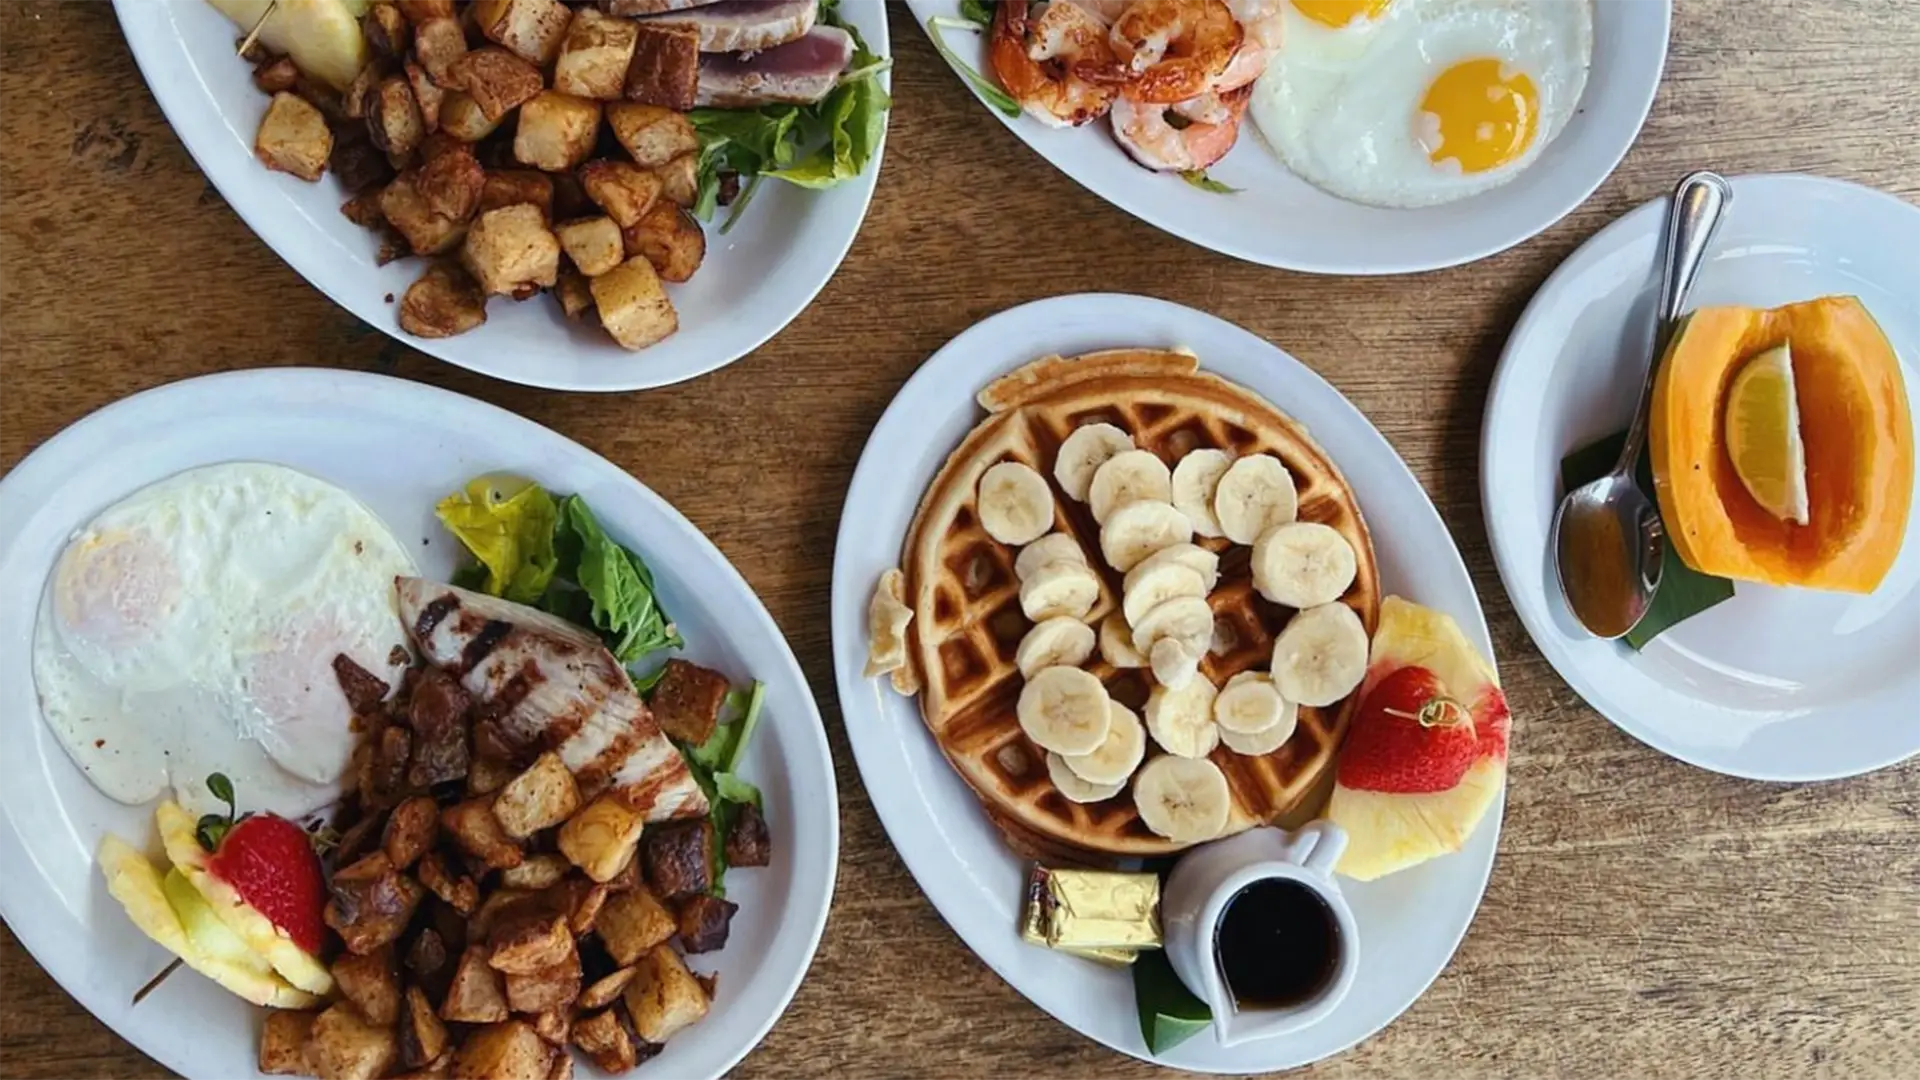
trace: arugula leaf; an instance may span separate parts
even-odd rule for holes
[[[684,644],[658,604],[649,570],[638,556],[609,539],[579,495],[569,495],[561,503],[564,524],[579,545],[576,579],[590,602],[590,621],[609,641],[609,649],[622,664],[628,664],[653,651]]]
[[[716,792],[722,800],[735,804],[751,804],[759,808],[762,803],[762,795],[757,787],[730,772],[717,772],[713,777]]]
[[[646,674],[632,678],[634,690],[644,698],[649,696],[651,692],[665,676],[667,666],[663,665]]]
[[[972,31],[980,30],[982,25],[969,20],[935,16],[927,20],[927,33],[936,50],[976,92],[987,104],[1009,118],[1019,118],[1023,108],[1011,95],[989,81],[963,61],[944,40],[941,34],[942,28]]]
[[[959,9],[962,17],[977,24],[983,30],[989,27],[993,18],[992,3],[987,0],[960,0]]]
[[[1242,190],[1212,179],[1204,169],[1180,171],[1179,176],[1189,184],[1201,190],[1216,194],[1237,194]]]
[[[543,488],[523,478],[498,474],[475,477],[463,490],[450,494],[436,506],[436,516],[486,568],[483,591],[519,603],[533,603],[545,592],[558,566],[553,542],[558,512],[552,496]]]
[[[737,725],[737,733],[728,750],[724,762],[723,771],[731,773],[738,769],[744,757],[746,746],[758,725],[765,698],[765,684],[756,680],[751,689],[744,706],[742,718]]]

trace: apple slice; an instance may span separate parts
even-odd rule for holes
[[[342,0],[278,0],[278,5],[262,27],[257,40],[271,50],[288,56],[301,71],[344,92],[368,61],[368,51],[354,9]],[[208,0],[211,4],[244,32],[251,30],[266,14],[271,0]],[[366,4],[358,5],[363,12]]]

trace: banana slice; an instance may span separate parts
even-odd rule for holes
[[[869,653],[862,677],[870,678],[897,670],[906,665],[906,648],[904,633],[913,616],[912,610],[904,604],[904,575],[898,568],[890,568],[882,574],[870,602],[869,613]]]
[[[1060,615],[1083,620],[1098,600],[1099,580],[1086,565],[1076,562],[1054,562],[1042,566],[1020,585],[1020,600],[1023,611],[1035,624]]]
[[[1253,545],[1268,528],[1294,521],[1297,513],[1297,490],[1291,475],[1279,459],[1267,454],[1257,454],[1236,460],[1219,480],[1214,497],[1214,511],[1224,535],[1235,544]]]
[[[1008,461],[991,466],[982,476],[978,487],[977,512],[981,525],[993,539],[1008,545],[1023,545],[1038,539],[1052,529],[1055,513],[1051,490],[1038,472],[1023,463]]]
[[[1015,576],[1023,583],[1043,566],[1053,562],[1063,562],[1087,564],[1085,554],[1076,540],[1070,535],[1054,532],[1026,545],[1020,550],[1015,562]]]
[[[1118,702],[1110,702],[1110,726],[1107,738],[1091,754],[1064,756],[1064,763],[1075,776],[1091,784],[1123,786],[1143,760],[1146,746],[1146,734],[1141,720],[1134,712]]]
[[[1118,783],[1098,784],[1084,780],[1073,772],[1061,755],[1049,751],[1047,755],[1047,766],[1050,779],[1063,796],[1076,803],[1094,803],[1113,798],[1126,788],[1126,782],[1124,778]]]
[[[1173,690],[1184,689],[1199,673],[1200,655],[1180,641],[1172,638],[1162,638],[1154,643],[1150,652],[1149,665],[1157,683]]]
[[[1076,667],[1056,666],[1036,671],[1023,686],[1016,708],[1017,719],[1022,729],[1035,744],[1059,754],[1085,754],[1095,751],[1105,739],[1111,724],[1108,707],[1110,699],[1100,679]]]
[[[1329,706],[1353,691],[1365,676],[1368,658],[1368,642],[1360,617],[1344,604],[1328,603],[1298,611],[1277,638],[1271,667],[1274,685],[1284,699],[1303,706]]]
[[[1126,432],[1110,424],[1096,423],[1078,427],[1064,440],[1056,457],[1054,475],[1062,490],[1075,500],[1086,501],[1092,480],[1099,467],[1115,455],[1134,449],[1134,440]]]
[[[1090,656],[1095,646],[1095,632],[1077,618],[1057,616],[1040,622],[1028,630],[1016,649],[1016,664],[1023,677],[1029,678],[1042,669],[1054,666],[1080,667]]]
[[[1205,677],[1196,677],[1179,690],[1158,685],[1150,694],[1144,710],[1145,725],[1155,742],[1170,754],[1191,758],[1203,758],[1218,745],[1219,733],[1213,719],[1213,705],[1218,691]]]
[[[1181,458],[1172,473],[1172,503],[1189,518],[1196,535],[1212,538],[1224,535],[1213,507],[1216,489],[1232,462],[1232,457],[1222,450],[1208,448],[1191,451]]]
[[[1103,555],[1113,568],[1124,573],[1155,552],[1171,546],[1190,542],[1192,534],[1190,521],[1167,501],[1135,501],[1127,504],[1114,511],[1102,526],[1100,540]]]
[[[1096,521],[1104,525],[1113,512],[1126,505],[1138,501],[1171,502],[1171,479],[1168,467],[1157,455],[1145,450],[1126,450],[1106,460],[1094,473],[1088,491],[1088,505]]]
[[[1102,621],[1098,635],[1098,646],[1102,658],[1113,667],[1126,669],[1147,667],[1149,661],[1132,644],[1130,628],[1122,612],[1113,612]]]
[[[1123,613],[1130,623],[1139,620],[1152,608],[1165,601],[1185,596],[1204,598],[1207,594],[1206,582],[1197,571],[1176,562],[1167,562],[1146,574],[1128,573],[1122,601]]]
[[[1197,843],[1215,838],[1227,827],[1231,806],[1231,794],[1224,773],[1213,762],[1203,759],[1194,760],[1162,755],[1149,762],[1136,774],[1133,783],[1134,802],[1143,824],[1156,834],[1178,843]]]
[[[1243,734],[1222,729],[1220,733],[1221,743],[1232,752],[1247,756],[1262,756],[1273,752],[1283,746],[1294,733],[1297,723],[1297,707],[1289,703],[1282,721],[1269,728],[1253,734]]]
[[[1132,644],[1143,656],[1150,656],[1155,641],[1170,638],[1178,641],[1199,657],[1211,648],[1215,620],[1207,600],[1193,597],[1179,597],[1155,606],[1133,624]]]
[[[1257,675],[1253,678],[1234,677],[1219,693],[1214,702],[1214,716],[1224,739],[1228,734],[1253,735],[1284,723],[1291,729],[1297,714],[1297,707],[1283,699],[1268,677]]]
[[[1149,556],[1126,573],[1123,589],[1132,587],[1137,578],[1152,572],[1157,567],[1171,562],[1185,566],[1201,575],[1208,593],[1217,585],[1219,576],[1219,555],[1194,543],[1189,542],[1162,549]]]
[[[1251,561],[1252,582],[1261,595],[1275,603],[1301,610],[1339,599],[1353,583],[1357,573],[1357,560],[1352,546],[1340,532],[1324,524],[1298,521],[1272,528],[1260,536],[1253,549]]]

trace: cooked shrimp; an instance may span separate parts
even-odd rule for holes
[[[1115,62],[1105,26],[1096,16],[1070,0],[1055,0],[1034,16],[1032,5],[1024,0],[1009,0],[996,4],[988,57],[1003,88],[1021,104],[1026,113],[1053,127],[1080,126],[1107,113],[1119,91],[1118,86],[1086,79],[1075,72],[1084,65],[1093,70],[1112,67]]]
[[[1074,0],[1109,27],[1131,4],[1133,0]]]
[[[1151,170],[1184,172],[1205,169],[1221,159],[1235,144],[1242,119],[1252,92],[1250,86],[1214,97],[1220,111],[1216,120],[1195,120],[1183,108],[1184,102],[1172,106],[1138,102],[1125,95],[1113,105],[1112,116],[1116,139],[1135,161]],[[1194,107],[1193,111],[1208,113],[1211,108]]]
[[[1110,38],[1127,95],[1139,102],[1169,104],[1190,99],[1207,91],[1215,77],[1225,71],[1243,42],[1244,32],[1224,0],[1134,0],[1113,23]]]

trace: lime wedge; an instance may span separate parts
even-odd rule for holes
[[[1809,508],[1805,460],[1789,345],[1783,344],[1750,359],[1738,372],[1728,392],[1724,415],[1724,435],[1729,456],[1740,481],[1757,503],[1777,518],[1803,525],[1809,522]]]

